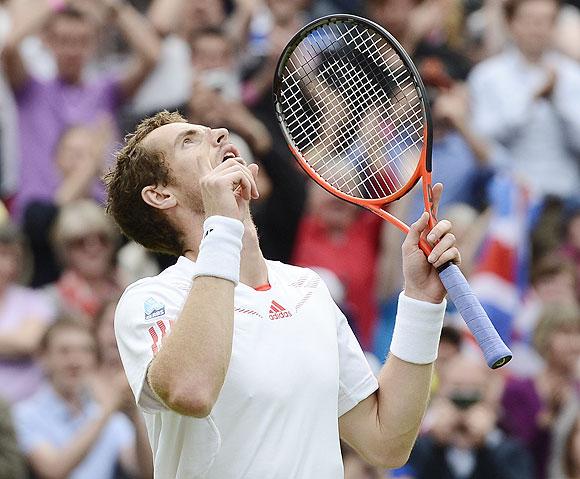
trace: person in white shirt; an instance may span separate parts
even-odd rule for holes
[[[259,195],[256,185],[257,164],[246,164],[228,138],[228,130],[189,124],[177,113],[162,112],[142,122],[117,154],[116,165],[107,175],[108,211],[127,235],[147,248],[180,256],[176,264],[155,277],[142,279],[127,288],[116,309],[115,330],[123,365],[137,401],[143,410],[153,451],[156,478],[336,479],[343,476],[339,437],[371,463],[396,468],[407,460],[425,409],[445,306],[445,292],[434,267],[460,258],[448,220],[439,221],[426,238],[435,246],[428,260],[418,247],[419,236],[427,232],[427,212],[414,224],[403,245],[405,290],[401,297],[390,357],[376,380],[346,320],[317,274],[310,270],[265,260],[259,247],[258,236],[249,213],[249,203]],[[434,189],[437,205],[443,188],[438,184]]]
[[[533,192],[539,195],[551,194],[566,197],[576,193],[580,184],[578,161],[580,157],[580,117],[577,112],[580,105],[580,64],[551,48],[559,5],[558,0],[506,0],[505,10],[513,45],[501,53],[481,63],[474,68],[469,78],[472,100],[473,123],[475,130],[507,147],[513,162],[509,167],[531,186]]]

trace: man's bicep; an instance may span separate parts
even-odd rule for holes
[[[339,428],[340,438],[356,449],[360,452],[360,448],[367,438],[373,439],[373,428],[378,426],[377,413],[377,397],[375,392],[360,402],[346,413],[339,417]]]

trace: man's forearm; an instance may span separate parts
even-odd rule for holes
[[[415,441],[427,406],[433,370],[433,363],[425,365],[413,364],[402,360],[390,354],[386,363],[382,369],[379,376],[378,404],[377,408],[378,414],[377,418],[384,440],[391,444],[391,454],[395,457],[407,457]]]

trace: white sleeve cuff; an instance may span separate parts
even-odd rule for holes
[[[421,301],[405,296],[403,291],[399,296],[397,316],[390,349],[391,353],[400,359],[415,364],[428,364],[434,362],[437,357],[439,341],[446,307],[446,299],[437,304]]]

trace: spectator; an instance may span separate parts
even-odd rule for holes
[[[580,179],[575,155],[580,154],[580,121],[576,112],[576,102],[571,100],[580,96],[580,65],[550,48],[559,4],[556,0],[508,0],[505,4],[505,11],[514,45],[502,53],[483,62],[475,67],[470,77],[473,105],[473,119],[475,128],[486,137],[501,143],[508,149],[512,158],[511,168],[529,184],[537,195],[553,194],[565,197],[576,194]]]
[[[97,343],[99,360],[97,376],[103,383],[115,382],[121,378],[126,379],[115,337],[114,328],[114,316],[118,298],[105,304],[98,316],[95,326],[95,336]],[[153,457],[144,420],[132,398],[129,384],[125,379],[125,396],[130,398],[124,411],[130,419],[136,431],[136,442],[135,446],[137,457],[137,463],[143,465],[144,477],[151,477],[153,469]]]
[[[23,239],[16,227],[5,222],[0,228],[0,398],[12,403],[24,399],[36,391],[42,380],[42,373],[34,358],[42,336],[53,316],[53,310],[50,305],[40,293],[19,285],[18,284],[26,259],[24,250]]]
[[[545,368],[533,378],[521,378],[513,377],[507,382],[502,401],[505,413],[502,420],[502,426],[507,433],[519,439],[533,455],[535,466],[535,476],[539,479],[545,479],[553,427],[560,413],[572,398],[577,387],[576,369],[580,352],[580,308],[576,305],[563,305],[553,304],[545,309],[535,329],[534,342],[537,350],[545,361]]]
[[[563,469],[566,475],[564,479],[576,479],[580,477],[580,415],[577,416],[572,428],[570,430],[567,438],[565,444]],[[555,476],[549,479],[557,479]]]
[[[48,377],[48,383],[32,397],[18,404],[14,409],[15,426],[20,447],[26,456],[33,472],[41,477],[68,477],[72,479],[114,479],[118,464],[133,477],[152,477],[150,464],[136,460],[146,455],[136,449],[136,443],[142,448],[150,446],[135,439],[135,426],[118,411],[135,408],[132,398],[128,393],[125,376],[119,375],[106,382],[93,376],[96,366],[97,352],[94,338],[86,327],[74,320],[60,319],[49,328],[43,339],[40,350],[41,359]],[[129,418],[136,418],[137,414],[129,414]]]
[[[13,426],[11,413],[9,405],[0,399],[0,477],[4,479],[27,479],[28,477],[25,461],[18,447]]]
[[[228,36],[222,31],[218,29],[202,29],[194,35],[191,43],[192,55],[192,65],[196,73],[196,80],[189,100],[185,110],[190,121],[212,127],[226,127],[242,137],[256,155],[260,156],[265,154],[269,151],[271,144],[270,134],[266,128],[240,101],[240,83],[238,66],[234,54],[234,46]]]
[[[564,209],[563,228],[563,234],[562,243],[560,248],[560,252],[573,263],[576,269],[576,275],[580,274],[580,204],[577,197],[575,204],[569,205]],[[576,282],[576,293],[579,299],[580,297],[580,282]]]
[[[8,83],[4,70],[0,68],[0,184],[0,198],[6,198],[12,195],[16,187],[17,158],[18,144],[17,111],[14,97]],[[10,14],[4,0],[0,4],[0,54],[3,49],[10,32]]]
[[[93,127],[82,125],[74,125],[65,131],[57,144],[54,161],[58,169],[59,183],[53,201],[31,201],[27,207],[23,221],[23,229],[28,238],[33,258],[33,272],[31,283],[32,287],[40,287],[57,280],[60,275],[61,270],[50,243],[50,233],[60,207],[68,203],[85,198],[90,198],[99,192],[95,188],[95,179],[101,176],[104,171],[107,156],[114,134],[114,125],[111,119],[103,118]]]
[[[501,386],[498,382],[498,377],[493,377],[485,365],[461,354],[449,362],[442,375],[440,389],[428,411],[424,422],[427,426],[425,435],[420,436],[411,455],[409,463],[412,477],[416,479],[517,479],[534,477],[530,458],[524,447],[502,433],[497,426],[499,412],[498,399]]]
[[[512,371],[521,376],[529,376],[537,374],[543,367],[543,362],[533,344],[534,331],[543,312],[552,306],[573,305],[577,302],[577,273],[573,264],[561,255],[552,253],[542,258],[532,266],[531,277],[531,287],[526,295],[522,305],[517,312],[513,326],[511,347],[515,357],[509,366]]]
[[[44,288],[47,294],[61,312],[81,319],[92,325],[96,316],[106,302],[120,294],[120,286],[114,262],[118,235],[114,226],[102,209],[90,200],[82,200],[64,206],[58,215],[54,229],[53,240],[54,248],[64,267],[63,273],[57,282]]]
[[[132,97],[157,61],[159,48],[158,38],[148,24],[129,4],[119,0],[100,0],[86,3],[80,0],[64,0],[65,10],[52,8],[53,3],[45,0],[27,0],[30,4],[27,14],[13,19],[14,25],[3,52],[3,63],[11,86],[16,96],[19,116],[20,148],[20,185],[16,199],[16,214],[20,213],[32,199],[52,200],[58,187],[58,175],[52,157],[60,137],[70,125],[93,123],[105,114],[113,117],[122,103]],[[126,73],[122,76],[107,74],[95,80],[86,80],[83,75],[86,66],[92,57],[96,46],[98,28],[87,10],[87,4],[92,9],[97,8],[107,21],[112,20],[121,30],[136,53]],[[57,78],[47,81],[35,79],[25,68],[18,49],[21,39],[45,26],[48,45],[54,54],[58,70]]]
[[[458,75],[453,73],[453,66],[442,55],[431,55],[418,59],[418,66],[429,93],[433,122],[433,164],[437,166],[433,171],[433,182],[442,182],[445,187],[445,194],[439,207],[442,211],[449,205],[456,203],[465,203],[481,211],[486,206],[485,193],[487,183],[494,173],[494,169],[506,161],[504,151],[479,135],[470,120],[468,91],[465,84]],[[422,195],[417,194],[415,204],[408,221],[414,221],[424,209]]]

